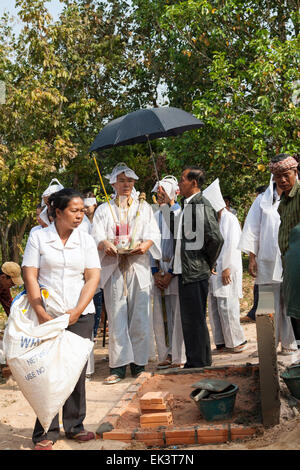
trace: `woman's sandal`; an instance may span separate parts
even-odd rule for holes
[[[104,379],[103,383],[106,384],[113,384],[117,383],[122,380],[122,378],[115,374],[113,374],[109,376],[105,379]]]
[[[84,430],[76,434],[69,437],[67,438],[74,440],[78,442],[85,442],[95,439],[95,433]]]
[[[43,440],[35,444],[34,450],[52,450],[53,442],[54,441],[48,440]]]

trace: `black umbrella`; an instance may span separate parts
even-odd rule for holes
[[[112,121],[105,126],[97,136],[90,149],[90,152],[102,150],[112,147],[142,143],[162,137],[176,136],[188,130],[199,128],[204,125],[202,122],[189,113],[180,109],[172,107],[159,107],[161,108],[140,109],[123,116]]]
[[[159,138],[179,135],[188,130],[196,129],[202,127],[204,124],[190,113],[174,107],[162,107],[158,108],[140,109],[116,119],[107,124],[98,134],[89,150],[90,152],[103,150],[112,147],[129,145],[148,142],[150,147],[151,155],[154,165],[157,179],[159,179],[150,143],[150,141]]]

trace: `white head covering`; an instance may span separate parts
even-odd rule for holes
[[[89,207],[96,204],[97,206],[97,201],[95,197],[91,198],[93,197],[89,198],[85,198],[84,201],[84,206]]]
[[[113,169],[111,173],[111,174],[105,176],[108,180],[109,178],[109,183],[112,184],[116,183],[117,179],[117,176],[122,173],[125,173],[126,177],[131,178],[132,178],[136,180],[140,179],[138,177],[133,170],[128,167],[124,162],[119,162]]]
[[[61,190],[62,189],[64,189],[64,186],[60,184],[58,180],[55,178],[53,179],[52,179],[47,189],[43,192],[42,197],[42,201],[41,206],[44,207],[45,205],[45,203],[43,199],[44,197],[48,197],[52,194]],[[53,184],[51,183],[55,182],[58,184]]]
[[[202,192],[203,196],[209,201],[216,212],[217,212],[226,207],[226,204],[224,200],[221,192],[219,183],[219,179],[218,178],[206,188]]]
[[[152,188],[152,192],[157,192],[159,186],[163,187],[163,188],[168,196],[171,200],[177,200],[177,195],[179,191],[178,181],[177,181],[176,177],[175,177],[171,175],[166,175],[163,179],[156,183],[153,189]]]

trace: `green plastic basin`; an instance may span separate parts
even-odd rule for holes
[[[197,401],[193,398],[202,390],[200,389],[196,389],[191,392],[190,397],[195,403],[199,409],[201,414],[205,420],[209,421],[222,420],[232,418],[237,393],[238,391],[238,386],[232,383],[224,392],[220,393],[213,393],[206,397],[204,397]]]
[[[296,366],[291,366],[286,369],[281,375],[282,380],[283,379],[287,386],[290,392],[295,398],[300,399],[300,365],[294,365]]]

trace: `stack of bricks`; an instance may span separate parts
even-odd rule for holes
[[[140,422],[140,427],[143,428],[166,426],[173,425],[173,419],[171,409],[173,401],[173,396],[168,392],[149,392],[140,397],[140,407],[141,411]]]

